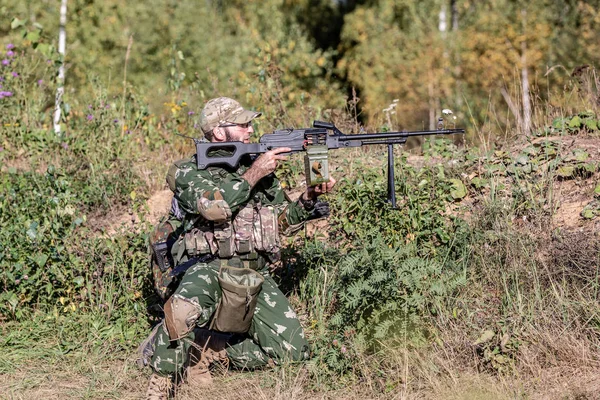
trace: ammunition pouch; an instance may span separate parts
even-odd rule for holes
[[[252,204],[247,204],[244,208],[239,211],[236,217],[233,221],[233,226],[235,233],[235,242],[237,254],[247,254],[254,251],[254,242],[253,238],[254,216],[255,213]]]
[[[228,258],[232,257],[235,253],[235,237],[233,229],[233,224],[228,221],[221,224],[215,224],[214,229],[214,234],[216,241],[218,245],[218,253],[219,257],[224,258]]]
[[[229,219],[219,222],[215,220],[211,222],[205,221],[206,225],[194,228],[180,238],[175,250],[174,258],[177,262],[183,259],[183,250],[187,255],[188,259],[208,254],[213,254],[221,258],[227,259],[236,256],[250,255],[257,252],[268,254],[279,254],[279,228],[278,209],[272,206],[255,206],[250,203],[239,211],[233,220]],[[202,198],[197,201],[216,202],[224,200],[218,200],[212,201]]]
[[[259,205],[254,216],[254,222],[253,237],[255,248],[256,250],[268,253],[275,253],[279,252],[279,231],[278,214],[276,208],[272,206],[261,206]]]
[[[213,232],[209,228],[203,227],[201,228],[194,228],[185,234],[183,238],[186,251],[189,257],[195,257],[201,255],[212,253],[216,253],[218,246]]]
[[[250,329],[259,294],[264,281],[264,277],[254,270],[247,268],[239,268],[227,266],[221,266],[218,277],[218,280],[222,290],[222,296],[218,305],[211,323],[210,328],[221,332],[238,333],[245,333]]]
[[[195,322],[200,315],[201,307],[200,305],[187,298],[175,294],[170,297],[164,305],[165,323],[169,337],[171,341],[179,339],[188,334],[194,327]]]

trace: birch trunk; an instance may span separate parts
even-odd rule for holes
[[[55,134],[60,134],[61,132],[60,124],[61,116],[61,108],[62,98],[64,91],[65,72],[64,67],[66,40],[66,32],[67,0],[61,0],[60,17],[59,40],[58,51],[61,56],[61,62],[58,73],[56,97],[55,98],[54,127]]]
[[[524,134],[529,134],[531,130],[531,111],[530,88],[528,76],[527,59],[527,43],[525,38],[521,44],[521,80],[522,102],[523,111],[522,120],[522,125],[521,129]],[[523,31],[525,33],[527,26],[526,16],[527,18],[526,10],[522,9],[521,13],[522,17]]]

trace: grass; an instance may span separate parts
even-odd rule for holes
[[[600,363],[600,304],[599,245],[595,220],[581,220],[575,207],[574,225],[556,224],[555,216],[569,196],[588,203],[594,200],[600,162],[596,145],[598,130],[588,129],[599,116],[592,114],[564,116],[556,126],[489,151],[454,147],[445,142],[428,143],[423,157],[402,152],[397,158],[399,211],[389,210],[385,204],[385,154],[376,148],[341,151],[332,154],[332,176],[340,177],[337,192],[329,196],[334,213],[324,228],[328,235],[292,239],[287,250],[295,267],[281,273],[313,345],[314,359],[301,366],[288,365],[256,372],[228,372],[217,376],[217,384],[209,388],[182,387],[180,399],[432,399],[597,398]],[[98,81],[92,97],[74,98],[65,124],[68,134],[60,138],[44,125],[42,100],[33,93],[0,112],[4,136],[0,156],[0,221],[3,227],[0,260],[0,312],[0,398],[19,399],[44,398],[142,398],[149,371],[134,368],[135,348],[149,330],[155,316],[143,233],[152,227],[146,223],[146,199],[164,186],[165,165],[192,152],[192,142],[174,137],[173,132],[194,132],[187,110],[172,102],[169,116],[152,115],[137,97],[109,99]],[[297,157],[279,171],[289,187],[302,187],[302,166]],[[127,218],[136,215],[137,232],[112,228],[121,213]],[[30,112],[43,115],[38,121],[21,117]],[[341,124],[350,127],[354,120],[347,115]],[[540,138],[553,137],[551,144],[541,145]],[[568,193],[558,190],[568,181]],[[106,237],[105,227],[110,226],[112,237]],[[382,237],[372,236],[374,226]]]

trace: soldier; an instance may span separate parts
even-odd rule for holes
[[[172,389],[174,380],[183,377],[204,383],[211,382],[209,367],[212,362],[219,361],[237,368],[252,368],[289,361],[301,361],[309,358],[309,348],[301,326],[287,299],[269,275],[269,267],[280,258],[279,232],[291,234],[299,230],[308,219],[329,215],[329,205],[316,199],[319,195],[331,191],[336,181],[309,188],[294,202],[290,201],[273,173],[289,148],[280,148],[265,153],[256,158],[244,157],[236,169],[225,166],[198,170],[195,157],[177,162],[169,170],[167,179],[182,218],[182,233],[172,246],[171,253],[176,270],[185,270],[177,287],[164,305],[165,317],[141,347],[145,354],[154,352],[148,362],[154,371],[150,379],[147,394],[147,399],[167,399]],[[238,141],[248,143],[253,132],[252,120],[260,116],[259,112],[246,110],[234,99],[220,97],[207,102],[200,115],[200,126],[207,140],[214,142]],[[227,150],[217,150],[218,155],[227,155]]]

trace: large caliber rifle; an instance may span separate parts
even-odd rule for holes
[[[283,155],[292,153],[305,152],[305,169],[307,185],[312,186],[329,181],[328,151],[334,149],[357,147],[368,145],[380,144],[388,146],[388,200],[394,209],[396,206],[394,172],[394,161],[393,146],[405,143],[409,137],[433,135],[443,135],[464,133],[464,129],[444,129],[443,124],[439,124],[440,128],[436,130],[354,134],[344,134],[332,123],[320,121],[313,121],[313,128],[285,129],[261,136],[258,143],[228,142],[210,142],[194,139],[197,153],[197,165],[199,169],[205,169],[214,165],[227,165],[233,168],[237,166],[242,156],[260,154],[275,149],[285,147],[291,148],[290,153],[282,153]],[[215,155],[215,150],[226,150],[228,155],[224,156],[220,152]]]

